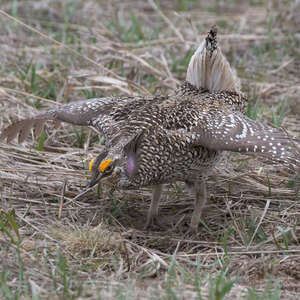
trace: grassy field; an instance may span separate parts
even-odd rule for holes
[[[296,299],[300,297],[300,205],[296,173],[287,166],[273,165],[260,158],[229,153],[210,175],[208,182],[210,198],[198,233],[188,233],[188,226],[193,207],[193,199],[180,183],[167,186],[160,209],[162,228],[149,232],[143,228],[150,203],[151,188],[129,191],[112,191],[103,183],[85,196],[75,201],[73,199],[89,181],[88,162],[102,149],[104,141],[93,130],[63,124],[57,129],[50,123],[38,140],[30,137],[21,145],[0,143],[0,299],[261,299]],[[169,93],[183,80],[191,55],[212,25],[217,23],[219,30],[219,41],[224,53],[240,77],[244,93],[249,97],[248,116],[285,128],[288,132],[299,137],[300,117],[300,1],[273,1],[221,1],[172,0],[154,1],[53,0],[33,1],[1,0],[0,8],[0,129],[15,121],[67,102],[94,97],[123,94],[135,95]]]

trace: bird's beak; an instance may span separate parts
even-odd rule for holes
[[[85,189],[89,189],[93,187],[94,186],[99,183],[103,175],[103,173],[101,173],[95,178],[91,179],[91,180],[88,184]]]
[[[92,179],[86,187],[77,195],[73,199],[73,201],[76,200],[85,194],[90,190],[97,184],[98,184],[102,177],[102,174],[98,174],[100,175],[94,179]]]
[[[88,192],[91,188],[84,188],[81,192],[72,199],[74,202],[76,200]]]

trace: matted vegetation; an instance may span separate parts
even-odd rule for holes
[[[275,166],[259,158],[229,153],[209,177],[208,186],[211,197],[197,235],[187,230],[193,207],[193,200],[180,183],[167,187],[160,208],[162,227],[154,231],[145,231],[144,227],[151,194],[150,188],[134,191],[109,190],[105,183],[78,200],[72,200],[89,181],[88,161],[103,148],[103,139],[89,129],[62,124],[58,129],[50,123],[39,139],[29,138],[21,145],[0,143],[0,297],[11,299],[278,299],[297,299],[300,295],[299,196],[296,172],[285,166]],[[182,81],[190,58],[200,41],[213,24],[218,24],[220,43],[224,53],[241,78],[243,90],[249,97],[248,115],[285,128],[290,133],[299,137],[300,119],[300,70],[299,1],[205,1],[178,0],[152,1],[112,1],[80,0],[2,1],[0,7],[0,129],[14,121],[67,102],[87,98],[121,94],[145,94],[168,93]]]

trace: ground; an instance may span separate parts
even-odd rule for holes
[[[63,124],[56,129],[50,122],[38,140],[31,136],[20,146],[16,142],[0,144],[0,297],[10,299],[273,299],[295,299],[300,297],[299,194],[297,171],[293,166],[274,165],[256,157],[229,153],[213,171],[208,180],[210,199],[197,233],[188,232],[188,225],[193,207],[193,200],[180,183],[166,187],[160,209],[161,228],[146,231],[144,227],[151,194],[150,188],[130,191],[111,191],[105,183],[78,200],[72,200],[89,181],[88,162],[100,151],[104,141],[93,130]],[[282,126],[290,133],[299,137],[300,115],[300,32],[300,1],[233,1],[194,1],[190,0],[138,1],[67,0],[21,1],[2,0],[0,7],[0,129],[15,121],[67,102],[94,97],[123,94],[136,95],[168,93],[182,81],[191,55],[212,25],[217,24],[221,48],[241,80],[243,91],[249,98],[248,116],[276,126]]]

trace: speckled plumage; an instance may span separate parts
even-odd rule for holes
[[[193,56],[187,71],[187,81],[169,96],[137,97],[113,97],[94,99],[68,104],[14,124],[5,129],[0,136],[0,140],[5,138],[9,141],[19,134],[19,142],[23,142],[32,126],[38,135],[46,120],[62,121],[79,125],[92,126],[106,137],[106,146],[93,163],[92,168],[92,179],[88,187],[95,185],[103,177],[110,176],[112,182],[122,188],[136,188],[150,185],[154,186],[153,197],[146,224],[150,224],[157,218],[159,201],[163,184],[182,180],[195,191],[195,208],[192,218],[191,227],[196,228],[207,197],[205,180],[208,172],[219,160],[223,150],[247,153],[256,153],[281,161],[298,162],[292,144],[286,133],[250,119],[243,114],[247,104],[247,98],[241,93],[239,83],[217,44],[215,27],[213,28]],[[103,172],[98,169],[102,162],[106,162]]]

